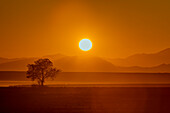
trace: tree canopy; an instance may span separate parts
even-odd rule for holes
[[[48,59],[46,58],[44,59],[40,59],[34,62],[34,64],[29,64],[27,65],[28,69],[27,73],[25,74],[27,74],[27,78],[31,78],[32,81],[37,80],[38,84],[42,86],[44,85],[45,80],[49,78],[54,79],[56,75],[60,70],[57,70],[57,69],[53,67],[53,63]]]

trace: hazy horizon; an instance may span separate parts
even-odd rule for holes
[[[90,57],[100,57],[107,58],[120,59],[118,58],[122,59],[127,58],[134,55],[141,54],[155,54],[162,51],[169,49],[170,49],[170,47],[166,48],[165,48],[159,51],[153,52],[148,53],[150,52],[141,52],[132,54],[127,56],[117,57],[111,57],[107,56],[109,57],[103,56],[99,56],[86,53],[85,54],[75,55],[70,55],[62,53],[47,54],[45,54],[41,56],[27,56],[13,57],[6,57],[0,56],[0,58],[14,59],[17,58],[15,59],[20,58],[39,58],[49,56],[58,55],[71,56],[75,56]]]

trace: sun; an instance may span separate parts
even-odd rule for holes
[[[82,39],[79,43],[79,48],[83,51],[89,51],[92,47],[92,42],[88,39]]]

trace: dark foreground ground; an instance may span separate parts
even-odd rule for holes
[[[170,88],[166,88],[162,87],[161,88],[155,87],[156,88],[148,87],[97,87],[61,87],[33,88],[29,87],[21,88],[10,87],[6,88],[0,88],[0,113],[170,113]]]

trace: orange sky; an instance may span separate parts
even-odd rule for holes
[[[170,0],[118,0],[120,1],[112,0],[0,0],[0,56],[12,58],[13,57],[32,57],[61,53],[68,55],[81,55],[88,54],[100,56],[111,57],[125,57],[131,55],[135,53],[144,53],[156,52],[163,49],[170,47]],[[82,52],[78,46],[78,42],[83,38],[89,38],[93,43],[93,49],[87,52]]]

